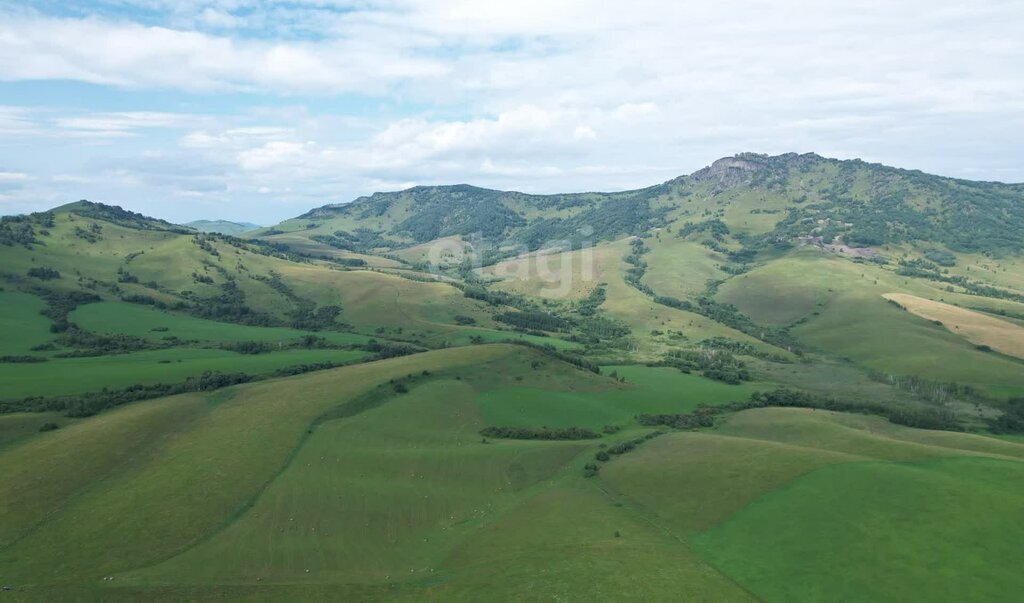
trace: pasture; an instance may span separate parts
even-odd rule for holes
[[[25,597],[162,599],[235,597],[283,600],[300,597],[376,600],[468,600],[554,596],[606,597],[625,590],[648,599],[682,597],[740,601],[758,598],[812,599],[826,585],[860,589],[874,572],[881,572],[877,599],[890,599],[925,581],[926,573],[915,573],[898,589],[883,593],[886,559],[898,567],[910,554],[944,563],[950,547],[966,547],[974,531],[993,537],[990,545],[975,549],[963,569],[943,574],[944,589],[970,599],[1014,587],[1005,566],[1020,560],[1005,548],[1021,536],[1012,530],[992,535],[997,520],[978,510],[965,519],[953,509],[994,510],[1001,518],[1018,504],[1024,444],[976,435],[908,429],[874,417],[800,409],[758,409],[732,414],[712,430],[667,433],[603,464],[598,477],[584,478],[581,469],[605,443],[643,433],[631,419],[638,412],[685,412],[699,405],[744,400],[755,385],[729,386],[667,368],[608,366],[627,383],[571,368],[522,347],[494,345],[455,348],[201,393],[135,403],[40,434],[24,428],[0,452],[0,569]],[[484,425],[588,425],[621,424],[624,432],[595,441],[481,440]],[[844,514],[839,526],[865,525],[878,534],[870,549],[852,545],[840,552],[810,534],[841,529],[826,524],[837,508]],[[792,526],[777,555],[765,556],[761,545],[779,524]],[[947,548],[927,550],[920,530],[939,525],[950,538]],[[869,550],[879,553],[855,572],[828,559],[860,563]],[[408,382],[405,393],[388,381]]]
[[[140,305],[121,302],[101,302],[81,306],[69,314],[69,319],[84,329],[101,333],[122,334],[154,340],[175,337],[183,341],[226,342],[257,341],[275,343],[292,341],[311,335],[324,338],[330,343],[340,345],[366,343],[370,337],[358,334],[332,331],[311,332],[281,327],[261,327],[214,321]]]
[[[260,354],[242,354],[226,350],[191,348],[170,348],[94,357],[52,359],[46,362],[26,364],[0,363],[0,399],[15,399],[33,396],[55,396],[120,389],[135,384],[179,383],[189,377],[197,377],[208,371],[227,373],[265,374],[281,368],[313,363],[331,362],[344,363],[356,361],[368,355],[363,350],[297,349]]]
[[[789,324],[798,340],[817,352],[839,359],[848,359],[865,368],[892,375],[913,376],[937,382],[954,382],[971,386],[991,396],[1002,397],[1024,394],[1024,372],[1014,360],[977,350],[971,343],[940,326],[918,318],[885,301],[881,295],[897,291],[905,291],[920,296],[939,294],[929,284],[896,275],[884,268],[826,256],[819,250],[803,249],[772,263],[730,280],[720,288],[718,299],[736,305],[755,320],[770,324]]]
[[[37,297],[26,293],[7,291],[2,291],[0,295],[0,356],[13,355],[38,355],[30,348],[48,342],[54,336],[49,332],[51,322],[39,312],[46,307],[44,302]]]
[[[527,385],[491,389],[480,394],[477,400],[481,414],[489,425],[532,427],[566,427],[577,426],[600,430],[605,425],[623,425],[631,423],[634,416],[640,413],[663,414],[685,413],[693,410],[700,404],[713,405],[747,400],[756,387],[750,384],[728,385],[695,375],[682,373],[675,368],[635,366],[604,366],[601,371],[606,375],[614,373],[626,379],[626,385],[601,391],[549,391]]]

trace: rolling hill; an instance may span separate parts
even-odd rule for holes
[[[1024,325],[1024,186],[963,181],[819,155],[738,155],[653,187],[613,193],[532,195],[459,185],[419,187],[316,208],[292,220],[237,236],[185,227],[86,200],[0,222],[0,574],[11,600],[666,600],[1012,600],[1021,589],[1018,510],[1024,502],[1024,368],[1017,334]]]

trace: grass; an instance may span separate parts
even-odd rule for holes
[[[1024,463],[1000,460],[956,458],[917,464],[865,462],[822,467],[763,497],[716,528],[691,539],[694,547],[714,564],[765,599],[795,601],[825,600],[902,601],[906,600],[957,601],[966,600],[1013,601],[1024,587],[1024,575],[1010,569],[1024,563],[1024,552],[1018,544],[1024,535],[1024,525],[1007,519],[1017,516],[1024,499]],[[766,543],[771,541],[771,554],[765,554]]]
[[[366,357],[367,352],[344,350],[291,350],[255,355],[250,355],[215,349],[172,348],[163,350],[151,350],[118,355],[78,358],[52,359],[48,362],[27,364],[0,364],[0,379],[3,383],[3,399],[15,399],[32,396],[55,396],[122,388],[135,384],[176,383],[212,370],[227,373],[266,374],[280,368],[312,363],[331,362],[346,363]]]
[[[102,333],[118,333],[155,340],[173,336],[185,341],[222,342],[261,341],[273,343],[291,341],[310,335],[321,337],[334,344],[355,344],[367,342],[369,336],[329,331],[311,332],[279,327],[258,327],[213,321],[125,302],[101,302],[81,306],[70,314],[69,319],[84,329]]]
[[[1024,373],[1014,360],[979,351],[971,343],[941,327],[902,311],[882,298],[883,294],[901,291],[922,297],[943,295],[929,284],[898,276],[888,269],[829,256],[818,250],[802,249],[766,266],[734,278],[721,287],[719,299],[736,305],[756,321],[793,324],[792,332],[800,341],[821,353],[835,358],[852,360],[863,368],[900,376],[915,376],[938,382],[954,382],[972,386],[992,396],[1001,397],[1024,394]]]
[[[941,322],[946,329],[955,334],[965,338],[976,345],[988,345],[991,349],[1020,358],[1024,358],[1024,327],[977,312],[952,305],[907,294],[891,293],[883,297],[899,304],[910,312],[927,320]]]
[[[643,257],[648,264],[648,270],[644,277],[643,282],[653,288],[658,294],[683,299],[692,298],[703,293],[708,280],[724,278],[728,275],[719,269],[719,265],[729,263],[724,257],[708,249],[698,242],[682,239],[669,232],[645,241],[651,250]]]
[[[769,408],[743,411],[732,416],[724,425],[711,432],[675,433],[659,437],[643,447],[608,464],[601,472],[602,483],[653,513],[653,519],[684,537],[713,528],[765,495],[818,468],[831,464],[870,461],[922,462],[946,457],[983,456],[1004,459],[1024,459],[1024,445],[987,437],[958,433],[925,431],[897,426],[877,417],[803,409]]]
[[[58,270],[62,277],[46,283],[47,287],[62,289],[85,288],[110,300],[117,297],[111,287],[115,283],[123,295],[141,295],[172,303],[186,299],[219,296],[221,284],[231,277],[244,295],[246,306],[285,321],[296,303],[266,282],[273,273],[280,276],[293,293],[321,305],[343,305],[342,319],[368,333],[378,326],[401,327],[413,331],[457,329],[454,315],[474,316],[482,326],[491,326],[490,316],[482,302],[466,299],[459,290],[447,284],[419,282],[369,270],[344,271],[323,262],[297,263],[244,250],[216,241],[209,243],[216,255],[198,246],[190,235],[132,229],[102,222],[99,240],[91,244],[75,236],[75,228],[88,228],[95,221],[68,214],[57,214],[55,226],[42,239],[44,244],[31,250],[20,247],[5,248],[3,272],[22,278],[29,268],[43,266]],[[139,283],[117,283],[121,269],[137,278]],[[197,281],[195,275],[213,280],[213,284]],[[394,265],[393,261],[381,259],[380,266]]]
[[[467,536],[443,562],[441,576],[431,582],[414,583],[400,592],[403,600],[460,601],[500,600],[618,600],[624,597],[637,600],[744,601],[753,600],[743,589],[708,565],[679,540],[646,521],[644,517],[616,502],[595,488],[576,485],[565,481],[545,490]]]
[[[204,395],[182,396],[130,405],[34,439],[0,454],[0,493],[5,501],[0,518],[0,565],[6,580],[18,584],[74,583],[89,584],[100,576],[154,564],[194,546],[241,514],[283,467],[302,442],[314,419],[339,404],[366,392],[378,383],[413,372],[471,365],[508,355],[527,353],[504,346],[453,349],[241,386]]]
[[[712,405],[746,400],[756,388],[750,385],[728,385],[694,375],[684,374],[673,368],[655,368],[640,366],[603,366],[604,374],[614,372],[626,379],[630,386],[599,391],[553,391],[527,386],[494,388],[481,394],[477,400],[482,415],[488,425],[535,427],[586,427],[598,430],[605,425],[620,425],[631,423],[634,416],[641,413],[683,413],[691,411],[699,404]]]
[[[473,406],[473,387],[460,381],[439,379],[352,418],[334,420],[319,426],[283,473],[277,478],[247,515],[214,538],[169,562],[122,579],[141,582],[218,581],[317,582],[398,582],[432,575],[445,549],[533,485],[551,476],[587,445],[575,443],[504,442],[494,445],[481,444],[477,431],[483,425]]]
[[[812,316],[815,311],[820,311],[836,294],[836,289],[844,287],[849,282],[853,288],[861,284],[853,279],[849,263],[839,259],[829,257],[815,251],[797,253],[787,258],[730,279],[720,287],[717,299],[723,302],[734,304],[757,323],[772,326],[784,326]]]
[[[999,600],[1024,588],[1019,577],[1024,444],[1020,437],[914,430],[875,417],[790,408],[755,409],[720,417],[714,429],[668,433],[601,463],[596,476],[585,479],[583,469],[604,446],[648,432],[633,421],[638,413],[685,413],[699,406],[746,400],[752,391],[779,383],[848,399],[903,405],[912,395],[867,378],[867,370],[971,384],[994,396],[1024,393],[1019,361],[975,350],[975,343],[1013,347],[1016,324],[959,308],[969,306],[1014,314],[1020,304],[938,289],[936,283],[897,276],[891,266],[860,264],[812,249],[798,249],[756,262],[748,273],[728,278],[716,294],[764,325],[785,326],[811,351],[804,362],[782,364],[747,358],[758,382],[732,386],[666,368],[613,364],[595,376],[522,346],[492,345],[462,347],[132,404],[77,421],[47,413],[0,415],[0,576],[18,589],[11,597],[38,600],[500,600],[567,599],[714,600],[911,599]],[[257,277],[277,274],[298,295],[319,305],[337,304],[358,333],[315,333],[342,345],[382,336],[439,346],[517,337],[566,349],[582,347],[570,342],[497,330],[491,308],[443,282],[424,283],[372,270],[343,271],[322,262],[296,263],[215,243],[212,254],[185,236],[102,225],[102,239],[90,245],[72,233],[91,221],[61,214],[42,246],[2,251],[12,287],[33,265],[57,268],[63,276],[44,286],[93,290],[107,301],[78,308],[70,318],[86,329],[158,339],[288,342],[307,332],[226,324],[116,301],[121,294],[146,294],[172,303],[190,291],[203,298],[219,291],[192,274],[236,281],[250,306],[284,320],[295,302]],[[778,350],[697,314],[660,306],[624,282],[629,241],[624,239],[586,250],[510,260],[479,272],[507,278],[493,287],[550,299],[576,301],[604,282],[608,296],[601,309],[632,328],[631,361],[641,362],[716,335],[750,343],[767,352]],[[293,364],[360,359],[363,352],[299,349],[247,356],[216,349],[177,348],[95,358],[55,359],[40,364],[0,364],[0,398],[65,394],[184,379],[211,370],[265,374]],[[721,215],[734,233],[767,233],[789,202],[785,195],[750,189],[717,193],[710,184],[685,198],[668,193],[658,199],[675,223]],[[705,291],[706,280],[725,278],[720,255],[661,230],[650,233],[645,282],[660,294],[688,298]],[[17,355],[53,339],[37,296],[0,290],[0,355]],[[590,441],[520,441],[480,438],[483,426],[600,428],[619,425],[623,431]],[[1015,259],[960,258],[953,272],[1014,286],[1023,282]],[[291,221],[295,234],[276,236],[311,252],[326,251],[303,235],[359,226],[355,217],[343,216],[305,231],[308,220]],[[411,209],[407,198],[363,226],[397,220]],[[888,292],[918,305],[919,318],[883,301]],[[119,268],[159,286],[116,282]],[[41,433],[38,426],[52,420],[61,428]],[[455,316],[472,316],[475,326],[458,325]],[[374,267],[395,271],[393,261],[380,259]],[[885,253],[914,253],[908,245]],[[426,246],[405,249],[412,258]]]
[[[479,430],[488,424],[627,424],[611,441],[641,433],[629,420],[637,412],[685,412],[696,405],[744,399],[755,385],[729,386],[665,368],[610,366],[627,384],[571,368],[522,347],[493,345],[457,348],[130,405],[46,433],[22,434],[0,453],[0,572],[27,595],[57,599],[252,597],[278,601],[301,596],[371,600],[478,600],[482,598],[615,597],[624,592],[644,599],[705,598],[716,600],[811,599],[826,585],[842,582],[848,593],[861,592],[872,575],[884,575],[873,595],[906,594],[935,567],[948,568],[974,532],[984,535],[987,545],[973,548],[962,566],[940,574],[944,590],[968,598],[992,598],[1017,586],[1011,567],[1021,560],[1005,549],[1021,537],[1014,530],[993,534],[1018,505],[1024,444],[976,435],[908,429],[875,417],[810,410],[770,408],[737,412],[713,431],[669,433],[604,464],[597,478],[585,479],[580,472],[603,442],[481,441]],[[880,562],[908,563],[907,582],[881,592],[896,575]],[[927,549],[929,529],[950,535],[947,548]],[[413,375],[409,393],[399,394],[387,381]],[[778,554],[763,555],[766,540],[782,542]],[[899,493],[899,505],[887,504],[886,491]]]
[[[38,297],[24,293],[3,290],[0,294],[0,356],[9,355],[38,355],[31,348],[49,341],[54,336],[49,332],[50,321],[39,313],[46,305]]]
[[[62,416],[58,413],[51,412],[41,413],[29,413],[13,413],[0,415],[0,450],[8,446],[40,433],[40,429],[44,424],[52,423],[61,427],[71,424],[73,420]]]
[[[484,273],[507,278],[495,285],[496,288],[531,295],[570,299],[583,297],[600,282],[606,283],[606,300],[600,309],[630,326],[637,347],[630,356],[638,360],[656,359],[667,350],[697,343],[707,338],[719,336],[749,343],[760,349],[786,355],[785,351],[772,347],[733,329],[698,314],[656,304],[646,295],[625,283],[623,279],[628,265],[622,260],[630,251],[629,240],[623,239],[612,243],[603,243],[585,251],[588,257],[585,264],[592,267],[584,271],[580,257],[583,251],[568,252],[539,258],[532,256],[501,263],[485,269]],[[669,330],[683,332],[683,339],[671,339],[664,334]],[[539,261],[541,267],[551,267],[546,270],[536,268]]]
[[[354,417],[333,420],[319,425],[287,467],[246,514],[223,531],[185,553],[153,567],[118,576],[118,583],[138,588],[183,582],[208,584],[212,590],[258,582],[269,585],[337,585],[338,593],[348,584],[380,584],[389,588],[363,597],[427,600],[477,600],[481,597],[519,598],[553,594],[599,596],[628,591],[654,598],[682,593],[732,601],[746,599],[742,590],[712,570],[678,541],[613,503],[579,477],[580,453],[595,448],[591,443],[500,441],[482,444],[477,431],[488,422],[479,409],[477,388],[531,370],[510,356],[459,371],[459,379],[432,380]],[[541,377],[590,388],[592,378],[581,372],[577,381],[542,369]]]
[[[378,326],[387,329],[401,328],[408,333],[434,333],[458,330],[454,317],[459,315],[472,317],[483,327],[494,325],[489,312],[482,302],[465,298],[461,291],[446,283],[413,281],[396,275],[365,271],[331,271],[325,276],[323,268],[315,265],[291,265],[280,269],[283,277],[304,295],[322,304],[340,303],[343,308],[342,320],[364,331],[371,331]]]
[[[475,337],[486,343],[496,343],[508,340],[518,340],[544,346],[550,345],[560,350],[573,350],[581,348],[580,344],[555,337],[546,337],[528,334],[515,331],[502,331],[480,328],[469,327],[458,330],[446,331],[425,337],[422,341],[433,344],[444,342],[454,345],[469,345]]]
[[[478,270],[483,276],[501,279],[499,288],[535,297],[573,300],[585,298],[597,285],[611,277],[608,270],[620,256],[619,244],[601,244],[590,248],[558,253],[534,253],[510,259]]]

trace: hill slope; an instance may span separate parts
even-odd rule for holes
[[[483,189],[467,185],[417,187],[394,193],[379,193],[344,204],[325,205],[262,232],[265,237],[281,232],[306,231],[306,236],[345,248],[396,248],[453,236],[470,238],[494,245],[517,244],[530,251],[557,240],[573,243],[647,232],[650,228],[684,220],[692,223],[691,232],[706,232],[719,221],[743,235],[767,235],[792,241],[802,237],[815,237],[815,243],[853,247],[922,242],[961,252],[1024,250],[1024,185],[964,181],[862,162],[827,159],[814,154],[769,156],[746,153],[716,161],[709,167],[654,187],[617,193],[537,195]]]
[[[198,220],[189,222],[184,225],[200,232],[209,233],[216,233],[230,235],[239,235],[246,232],[259,229],[261,225],[245,222],[235,222],[224,220]]]

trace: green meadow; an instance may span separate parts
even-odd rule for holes
[[[197,377],[208,371],[227,373],[265,374],[277,369],[305,364],[329,362],[343,363],[355,361],[365,357],[367,353],[362,351],[322,349],[304,350],[289,350],[260,354],[242,354],[226,350],[190,348],[172,348],[94,357],[53,359],[46,362],[26,364],[0,363],[0,380],[3,384],[0,397],[6,399],[27,397],[35,395],[52,396],[101,391],[105,388],[113,390],[136,384],[178,383],[189,377]]]
[[[856,462],[825,466],[815,470],[759,498],[718,527],[692,538],[694,548],[715,566],[767,600],[966,600],[1013,601],[1024,588],[1024,575],[1007,569],[1024,562],[1024,553],[1019,545],[1024,529],[1019,521],[1006,521],[1019,515],[1024,498],[1024,462],[989,458],[948,458],[920,463]]]
[[[743,600],[743,592],[677,540],[582,476],[581,467],[603,443],[499,440],[482,441],[479,435],[496,403],[487,393],[514,389],[527,376],[556,396],[573,390],[630,394],[634,403],[608,398],[601,407],[621,406],[616,417],[665,410],[673,387],[702,385],[697,377],[642,367],[614,367],[638,384],[624,384],[548,361],[532,350],[506,346],[484,346],[443,351],[129,405],[46,433],[26,436],[0,456],[0,491],[9,503],[0,515],[0,565],[26,594],[113,598],[144,596],[154,598],[241,596],[258,585],[269,599],[309,596],[391,599],[471,600],[481,597],[533,597],[540,593],[603,595],[627,588],[646,597],[665,597],[678,592]],[[387,379],[411,378],[409,393],[392,392]],[[613,443],[638,432],[627,424],[625,432],[607,438]],[[300,383],[305,394],[300,400],[285,394]],[[715,395],[715,383],[706,383],[702,400]],[[641,403],[644,391],[664,400]],[[551,413],[538,412],[528,418],[545,421]],[[580,552],[567,560],[566,547]],[[697,402],[683,399],[677,409]]]
[[[627,386],[598,392],[588,391],[572,391],[554,392],[535,387],[525,386],[496,388],[481,394],[478,400],[481,413],[490,425],[531,427],[536,426],[561,427],[577,426],[599,429],[606,425],[621,425],[632,422],[633,417],[639,413],[662,414],[674,414],[691,412],[700,404],[712,405],[745,401],[756,388],[750,385],[728,385],[694,375],[684,374],[674,368],[634,366],[607,366],[602,368],[606,374],[615,374],[626,379]]]
[[[936,600],[994,598],[1018,588],[1014,571],[1020,534],[1004,525],[1023,501],[1024,445],[988,437],[899,427],[874,417],[799,409],[766,409],[737,412],[712,431],[667,433],[603,464],[597,477],[585,478],[580,469],[607,445],[646,432],[627,420],[630,413],[691,409],[697,400],[684,398],[669,408],[670,392],[699,391],[705,403],[730,399],[721,386],[695,376],[636,366],[614,367],[627,384],[544,361],[535,351],[509,346],[482,346],[447,350],[129,405],[43,433],[24,432],[0,451],[0,490],[8,504],[0,511],[0,566],[24,597],[176,600],[182,598],[457,600],[633,596],[649,599],[774,600],[867,599],[897,601],[921,592]],[[588,391],[594,394],[596,415],[623,419],[625,431],[593,441],[480,440],[479,429],[516,416],[528,425],[553,424],[579,410],[568,395]],[[503,399],[493,394],[519,391],[527,375],[542,387],[550,408],[517,407],[495,418]],[[396,378],[409,384],[406,394],[390,386]],[[299,399],[286,394],[300,384],[306,394]]]
[[[32,347],[48,342],[53,336],[49,331],[50,321],[39,313],[46,306],[38,297],[25,293],[5,291],[0,293],[0,355],[30,355]]]
[[[273,343],[293,341],[305,336],[312,335],[326,339],[330,343],[342,345],[364,343],[368,340],[368,336],[332,331],[312,332],[280,327],[260,327],[214,321],[139,305],[121,302],[101,302],[81,306],[69,315],[69,319],[83,328],[94,332],[123,334],[155,340],[173,337],[186,341],[218,342],[260,341]]]

